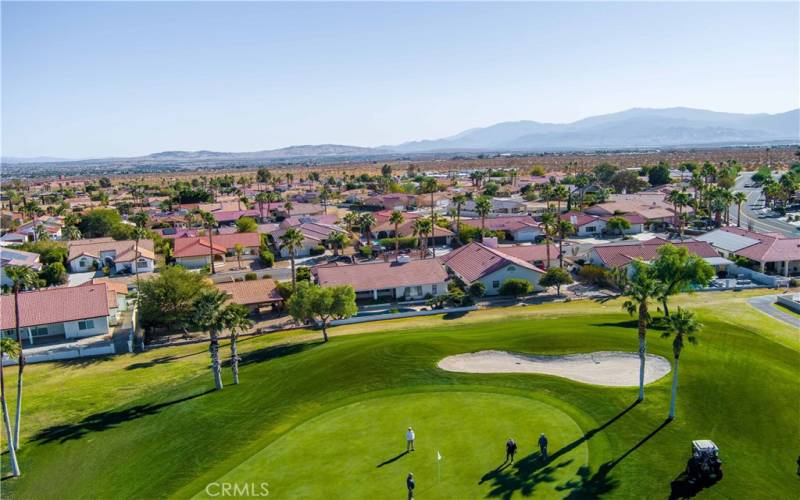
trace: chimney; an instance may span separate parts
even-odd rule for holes
[[[575,215],[571,215],[570,218],[570,223],[574,226],[578,225],[577,224],[577,216]]]
[[[490,248],[497,248],[498,246],[498,241],[497,237],[485,237],[483,243],[484,245]]]

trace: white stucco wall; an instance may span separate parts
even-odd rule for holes
[[[541,287],[538,285],[541,274],[531,270],[514,265],[510,265],[505,267],[478,280],[484,284],[486,291],[485,295],[498,295],[503,282],[511,278],[524,279],[530,282],[534,286],[534,290],[541,290]],[[497,282],[498,286],[494,287],[494,282]]]
[[[175,259],[177,264],[181,265],[189,269],[193,269],[200,268],[206,265],[210,265],[209,256],[196,256],[194,257],[179,257]]]
[[[90,329],[82,330],[79,329],[79,321],[72,321],[64,323],[65,338],[79,338],[106,334],[109,330],[109,325],[108,316],[104,316],[90,319],[94,322],[94,328]]]

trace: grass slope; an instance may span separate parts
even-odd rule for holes
[[[521,374],[483,375],[448,373],[435,368],[439,359],[450,354],[487,349],[551,354],[605,350],[636,350],[635,323],[620,313],[619,304],[572,303],[480,312],[449,320],[439,317],[337,328],[332,342],[320,344],[317,333],[284,333],[243,341],[242,385],[213,393],[206,346],[194,345],[76,363],[33,365],[27,367],[21,478],[2,482],[3,493],[18,498],[95,498],[190,497],[202,493],[207,483],[227,476],[269,481],[273,497],[292,498],[291,487],[301,483],[292,477],[292,469],[305,468],[309,457],[284,444],[294,440],[308,448],[302,437],[340,429],[340,424],[326,430],[326,420],[352,412],[358,422],[376,422],[375,455],[364,455],[360,438],[332,455],[355,453],[346,466],[365,471],[374,467],[376,457],[392,456],[398,445],[380,441],[410,423],[402,409],[376,420],[370,407],[358,413],[359,403],[406,395],[411,406],[426,393],[476,393],[468,411],[485,414],[486,422],[448,402],[442,413],[457,426],[463,415],[478,435],[487,434],[487,440],[473,444],[478,459],[446,481],[464,486],[465,496],[518,496],[529,490],[561,496],[665,497],[687,461],[691,439],[710,438],[722,447],[726,479],[703,492],[712,496],[741,497],[764,491],[777,498],[797,495],[796,469],[800,386],[796,383],[800,358],[798,334],[788,326],[758,314],[744,302],[748,295],[727,293],[678,298],[675,303],[696,303],[705,328],[699,346],[687,346],[682,359],[678,418],[665,426],[669,394],[669,376],[648,387],[646,402],[631,407],[637,390],[591,387],[555,377]],[[586,435],[561,447],[588,445],[588,459],[575,458],[578,469],[559,471],[554,483],[542,487],[542,467],[526,466],[479,485],[487,464],[495,465],[494,451],[507,436],[508,426],[490,426],[498,403],[483,394],[526,399],[532,409],[539,404],[568,416]],[[384,485],[383,496],[396,496],[407,471],[403,468],[394,482],[354,478],[343,496],[356,498]],[[273,452],[287,458],[252,476],[247,467]],[[671,358],[670,342],[650,331],[649,351]],[[520,422],[517,434],[527,440],[535,426]],[[320,487],[312,468],[308,473],[309,492]],[[441,446],[463,446],[458,433]],[[15,370],[6,369],[8,387],[13,387]],[[433,489],[426,496],[444,498],[451,496]],[[424,425],[443,425],[436,418],[426,417]]]

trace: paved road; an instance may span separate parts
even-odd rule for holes
[[[778,232],[788,236],[797,236],[798,232],[796,227],[790,224],[774,219],[766,218],[760,219],[754,209],[763,208],[763,200],[760,188],[746,188],[745,185],[751,183],[752,172],[746,172],[738,178],[733,190],[744,192],[747,196],[747,200],[742,206],[742,214],[741,227],[746,229],[750,227],[759,232]],[[730,210],[732,224],[737,222],[738,214],[738,206],[734,204]]]
[[[748,299],[749,304],[759,310],[777,319],[797,328],[800,328],[800,319],[793,315],[782,311],[776,308],[774,305],[776,301],[776,295],[766,295]]]

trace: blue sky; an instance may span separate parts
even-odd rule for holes
[[[800,9],[797,4],[691,3],[293,3],[2,3],[2,153],[6,156],[128,156],[167,150],[253,151],[296,144],[337,143],[371,146],[452,135],[468,128],[512,120],[564,122],[632,107],[686,106],[733,112],[782,112],[800,105]]]

